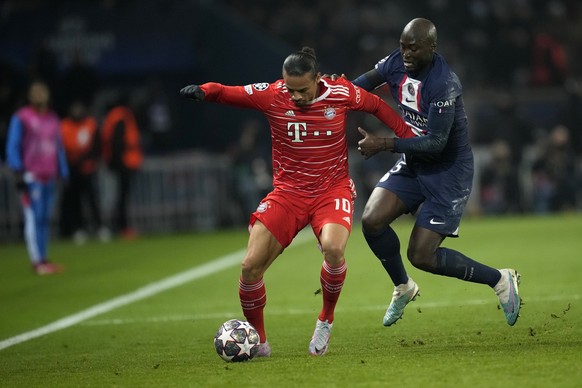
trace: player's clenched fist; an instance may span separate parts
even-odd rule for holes
[[[180,95],[183,97],[191,99],[195,101],[203,101],[205,97],[205,94],[198,85],[188,85],[180,90]]]

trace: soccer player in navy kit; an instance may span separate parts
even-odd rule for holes
[[[460,221],[472,188],[473,170],[473,156],[468,137],[467,117],[464,108],[461,83],[442,56],[436,52],[437,34],[434,24],[426,19],[412,19],[404,28],[400,38],[400,47],[378,62],[374,68],[355,79],[354,84],[369,91],[386,83],[403,116],[417,136],[411,139],[380,138],[359,128],[364,137],[359,143],[359,149],[366,159],[381,151],[401,152],[401,158],[380,180],[366,203],[362,218],[363,233],[369,246],[384,266],[395,286],[392,299],[383,320],[384,326],[390,326],[400,318],[406,305],[418,295],[419,287],[406,273],[400,253],[400,242],[390,224],[402,214],[416,212],[416,221],[412,231],[407,252],[408,259],[416,268],[436,274],[488,285],[493,288],[500,301],[508,324],[515,325],[520,309],[520,299],[518,294],[519,274],[513,269],[495,269],[478,262],[453,249],[440,247],[445,237],[457,237]]]

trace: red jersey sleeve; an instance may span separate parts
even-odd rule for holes
[[[244,86],[228,86],[217,83],[212,82],[199,85],[205,94],[205,101],[214,102],[238,107],[254,109],[262,111],[266,111],[271,105],[275,91],[273,84],[265,83],[257,83]]]
[[[364,111],[374,115],[394,132],[397,137],[402,138],[408,138],[415,137],[415,134],[398,113],[393,110],[389,105],[378,96],[356,86],[346,80],[346,83],[350,85],[350,87],[354,89],[352,110]]]

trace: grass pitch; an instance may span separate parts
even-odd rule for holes
[[[237,295],[240,258],[247,242],[246,230],[158,237],[144,237],[134,242],[90,243],[80,247],[67,242],[53,242],[50,252],[54,260],[66,264],[67,272],[56,276],[39,277],[29,272],[24,245],[0,245],[0,375],[1,387],[76,387],[80,386],[167,387],[271,386],[286,387],[381,387],[399,385],[426,387],[492,387],[506,385],[522,387],[578,387],[582,378],[582,282],[582,216],[576,215],[544,217],[464,219],[460,239],[447,239],[444,244],[496,268],[515,267],[522,275],[521,295],[524,303],[520,319],[514,327],[508,327],[492,290],[485,286],[424,273],[406,264],[409,273],[421,287],[421,296],[407,307],[402,320],[387,329],[381,322],[393,288],[387,275],[369,250],[357,226],[347,247],[348,276],[338,305],[328,354],[320,358],[308,355],[307,348],[321,304],[319,273],[322,259],[310,234],[295,241],[264,276],[268,294],[265,317],[273,357],[237,364],[223,362],[214,352],[212,337],[222,321],[242,317]],[[412,225],[410,217],[395,224],[404,250]]]

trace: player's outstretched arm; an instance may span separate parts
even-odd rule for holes
[[[244,86],[229,86],[214,82],[209,82],[199,85],[188,85],[180,90],[180,95],[185,98],[191,99],[195,101],[200,101],[211,102],[264,111],[268,110],[274,97],[275,90],[267,83],[257,83]]]
[[[201,89],[199,85],[188,85],[180,90],[180,94],[182,97],[191,99],[195,101],[203,101],[205,98],[205,94],[203,90]]]

